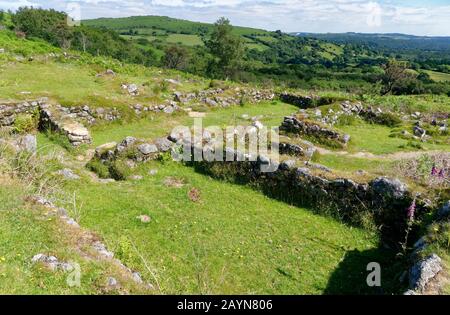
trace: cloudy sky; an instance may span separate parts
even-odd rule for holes
[[[15,9],[21,6],[37,6],[65,11],[76,17],[80,14],[83,19],[102,17],[120,17],[138,15],[161,15],[204,22],[214,22],[217,18],[224,16],[230,19],[233,24],[267,29],[272,30],[280,29],[287,32],[350,32],[383,33],[391,32],[424,35],[450,36],[450,0],[288,0],[0,0],[0,9]]]

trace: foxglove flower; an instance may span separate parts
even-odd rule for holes
[[[433,166],[431,171],[431,175],[434,176],[438,175],[438,171],[436,167],[434,166]]]
[[[408,221],[411,223],[414,219],[414,217],[416,209],[416,199],[414,199],[412,203],[408,209],[407,212]]]

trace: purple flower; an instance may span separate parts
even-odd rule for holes
[[[414,199],[412,203],[408,209],[407,212],[408,221],[411,222],[415,219],[414,218],[416,207],[416,199]]]
[[[440,169],[442,170],[439,172],[439,178],[443,179],[445,177],[444,174],[444,169]]]
[[[436,167],[434,166],[433,166],[431,171],[431,175],[434,176],[436,176],[438,173],[438,171]]]

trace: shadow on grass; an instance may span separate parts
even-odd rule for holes
[[[345,295],[349,294],[356,295],[391,294],[399,294],[405,291],[405,287],[400,280],[403,273],[406,268],[406,261],[402,258],[396,258],[394,251],[381,248],[377,248],[364,251],[355,250],[347,252],[343,259],[330,277],[327,287],[323,293],[327,295]],[[380,264],[381,270],[381,287],[369,287],[366,281],[367,277],[371,271],[367,271],[367,265],[372,262],[376,262]]]

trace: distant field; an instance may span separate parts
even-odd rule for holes
[[[204,44],[202,40],[199,36],[195,35],[176,34],[172,34],[167,37],[166,41],[169,43],[180,43],[187,46],[203,46]]]
[[[429,70],[425,70],[426,73],[429,74],[432,80],[438,82],[450,82],[450,74],[446,73],[438,72]]]
[[[246,47],[251,50],[254,49],[259,51],[263,51],[268,49],[268,47],[262,44],[252,43],[248,43],[247,42]]]

